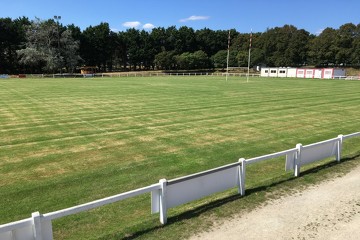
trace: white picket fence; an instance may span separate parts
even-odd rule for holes
[[[159,213],[161,223],[166,225],[167,219],[167,211],[168,209],[212,194],[236,187],[241,196],[245,195],[246,166],[255,163],[271,159],[286,156],[285,171],[294,171],[294,176],[299,176],[301,167],[304,165],[330,157],[335,157],[335,161],[340,161],[343,141],[352,137],[360,136],[360,132],[347,135],[339,135],[338,137],[324,141],[304,146],[297,144],[295,148],[275,153],[249,159],[240,158],[238,162],[233,163],[206,171],[170,180],[162,179],[158,183],[145,187],[76,206],[61,210],[44,214],[36,212],[29,218],[6,224],[0,226],[0,240],[49,240],[53,239],[52,220],[85,211],[136,196],[142,194],[151,192],[151,209],[152,213]]]
[[[233,73],[211,72],[171,72],[167,73],[157,72],[144,72],[138,71],[140,72],[131,72],[107,73],[85,74],[77,74],[79,73],[71,74],[27,74],[26,77],[29,78],[100,78],[109,77],[113,78],[118,77],[118,78],[123,77],[151,77],[172,76],[178,76],[182,77],[191,76],[221,76],[225,77],[227,75],[230,77],[246,77],[249,75],[246,73]],[[252,73],[248,77],[260,77],[260,74]],[[1,77],[3,75],[0,75],[0,79]]]

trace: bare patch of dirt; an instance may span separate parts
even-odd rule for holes
[[[212,229],[208,229],[189,239],[260,239],[292,239],[296,240],[309,239],[342,239],[351,240],[360,239],[360,166],[344,176],[327,181],[302,191],[273,201],[259,208],[218,225]]]

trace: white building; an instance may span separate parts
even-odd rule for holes
[[[261,71],[261,76],[264,77],[283,77],[304,78],[311,78],[326,79],[330,79],[342,77],[346,76],[346,74],[345,69],[329,68],[316,69],[314,68],[262,68]]]
[[[323,73],[322,78],[331,78],[342,77],[346,75],[345,69],[337,69],[333,68],[329,68],[327,69],[323,69]]]
[[[296,77],[296,68],[262,68],[261,71],[261,76],[268,77],[289,77],[291,76]]]
[[[297,69],[295,68],[288,68],[287,71],[287,77],[291,77],[295,78],[296,77],[296,73]]]

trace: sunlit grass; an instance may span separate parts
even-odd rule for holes
[[[228,82],[217,77],[141,77],[137,78],[60,79],[11,79],[0,81],[0,224],[29,217],[35,210],[44,213],[69,207],[158,182],[162,178],[170,179],[234,162],[241,158],[250,158],[295,147],[297,143],[307,144],[359,131],[360,127],[360,81],[251,78],[248,84],[245,79],[231,77]],[[235,190],[170,210],[170,219],[181,219],[163,228],[159,228],[158,215],[150,216],[150,196],[146,195],[90,211],[54,221],[54,232],[57,239],[121,238],[135,234],[147,238],[154,238],[160,230],[165,239],[173,236],[169,233],[175,228],[184,229],[178,225],[196,224],[190,220],[198,215],[192,214],[190,219],[182,218],[184,214],[213,201],[223,201],[234,196]],[[264,163],[248,167],[248,189],[257,188],[278,181],[291,179],[293,174],[284,172],[284,159],[277,159]],[[358,153],[360,140],[349,140],[344,151],[345,156]],[[222,210],[208,212],[221,216],[227,214],[232,210],[221,207]],[[259,201],[264,198],[265,194],[258,192]],[[238,200],[243,203],[254,197]]]

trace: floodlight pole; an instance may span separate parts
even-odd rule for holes
[[[251,28],[250,39],[249,46],[248,61],[248,67],[247,80],[247,84],[249,80],[250,66],[251,56],[252,40],[252,30]]]
[[[60,58],[60,39],[59,20],[61,20],[61,16],[56,16],[55,14],[54,19],[56,20],[57,24],[57,34],[58,40],[57,38],[58,42],[58,52]],[[60,66],[60,72],[62,75],[62,69]]]

